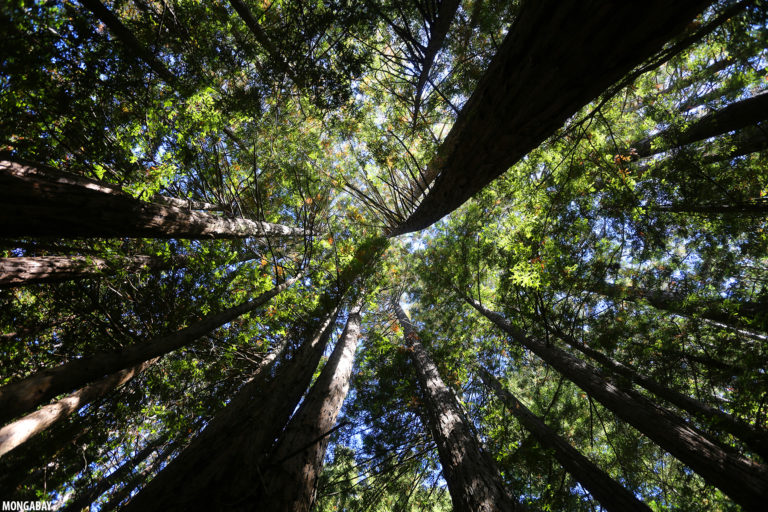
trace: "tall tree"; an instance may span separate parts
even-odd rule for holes
[[[427,423],[437,446],[444,475],[450,491],[454,509],[461,512],[478,511],[508,511],[515,510],[516,504],[505,488],[494,462],[483,450],[466,422],[453,394],[440,377],[437,367],[422,345],[414,328],[399,303],[395,301],[393,305],[398,321],[402,328],[405,344],[412,353],[411,357],[419,383],[427,415]]]

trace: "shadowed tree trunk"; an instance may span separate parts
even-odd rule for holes
[[[415,369],[427,415],[426,422],[436,443],[444,477],[447,483],[455,512],[502,512],[516,510],[515,502],[506,491],[495,463],[482,449],[463,416],[454,395],[441,379],[437,367],[421,344],[415,330],[397,301],[392,303],[403,331],[405,343],[411,351],[411,359]]]
[[[117,372],[99,381],[89,385],[51,404],[45,406],[3,427],[0,431],[0,457],[24,443],[32,437],[42,432],[75,412],[82,407],[118,388],[142,372],[157,360],[156,358],[144,362],[134,367]]]
[[[764,92],[743,100],[738,101],[709,114],[693,122],[679,134],[672,129],[666,130],[630,145],[632,149],[632,155],[638,158],[642,158],[732,131],[750,127],[768,119],[768,93]]]
[[[354,361],[355,351],[360,333],[360,317],[359,308],[355,308],[350,314],[343,332],[324,368],[296,414],[291,419],[272,454],[262,470],[265,482],[264,497],[258,500],[263,510],[309,512],[315,500],[316,487],[329,438],[348,390]]]
[[[126,479],[136,467],[147,459],[165,442],[165,438],[159,437],[145,446],[108,475],[104,477],[93,486],[83,490],[65,507],[61,509],[61,512],[81,512],[84,508],[88,507],[99,497],[113,486],[118,483]]]
[[[137,255],[119,258],[114,261],[108,261],[102,258],[74,255],[72,256],[47,256],[0,258],[0,288],[39,283],[48,283],[93,277],[114,273],[120,269],[130,272],[135,272],[145,269],[161,269],[173,266],[183,266],[188,262],[186,257],[178,256],[170,258],[144,255]]]
[[[613,359],[608,356],[577,341],[557,328],[553,328],[555,334],[568,345],[586,355],[617,374],[627,377],[633,382],[672,404],[687,412],[708,424],[733,435],[745,443],[765,460],[768,461],[768,433],[761,430],[721,410],[678,392],[663,385],[650,377],[640,374],[633,368]]]
[[[39,237],[43,236],[64,237],[141,237],[164,238],[226,238],[269,237],[302,237],[308,234],[303,229],[245,219],[229,219],[205,212],[193,211],[184,208],[142,201],[120,191],[117,187],[77,176],[52,172],[42,172],[40,168],[3,160],[0,167],[0,237]]]
[[[504,389],[498,380],[483,368],[477,368],[484,383],[491,389],[523,426],[527,430],[538,440],[542,447],[553,450],[556,460],[588,491],[597,499],[604,508],[610,512],[622,512],[627,511],[650,512],[650,508],[642,502],[631,492],[619,484],[546,425],[542,419],[536,416],[508,391]]]
[[[768,498],[768,468],[742,456],[734,450],[717,444],[670,411],[652,402],[633,390],[621,389],[601,376],[597,370],[583,361],[560,349],[529,337],[504,319],[501,315],[490,311],[472,299],[465,297],[465,300],[489,320],[519,343],[530,350],[620,418],[638,430],[700,475],[704,480],[720,489],[733,500],[748,510],[760,510]]]
[[[637,65],[653,55],[669,40],[682,32],[685,27],[709,2],[704,1],[674,2],[655,0],[638,3],[601,1],[564,3],[553,0],[522,2],[518,15],[501,46],[435,157],[427,167],[422,181],[433,184],[411,216],[390,231],[392,236],[423,229],[454,210],[556,131],[571,116]]]
[[[768,308],[763,304],[752,302],[745,302],[737,303],[738,314],[732,314],[725,308],[721,300],[707,301],[690,304],[686,303],[685,297],[676,295],[672,293],[646,289],[638,287],[629,287],[603,282],[585,282],[580,284],[585,290],[605,296],[615,300],[624,300],[634,302],[645,300],[655,308],[679,315],[689,317],[696,316],[737,330],[755,330],[766,331],[765,325],[768,320]]]
[[[132,345],[118,352],[100,354],[71,361],[57,367],[43,370],[20,381],[3,386],[0,390],[0,422],[4,422],[34,408],[58,395],[68,392],[104,376],[168,353],[190,343],[247,312],[255,310],[295,282],[299,278],[292,278],[253,299],[218,313],[208,315],[203,319],[170,335],[164,336],[145,342]]]
[[[123,24],[116,15],[106,8],[103,3],[98,0],[79,0],[79,3],[89,10],[100,20],[106,25],[109,30],[123,45],[132,54],[144,62],[167,83],[176,83],[176,78],[156,56],[148,51],[138,40],[130,29]]]
[[[308,322],[294,326],[288,334],[292,346],[286,349],[281,357],[268,365],[262,364],[249,382],[242,387],[229,403],[208,425],[199,436],[123,509],[127,512],[141,512],[201,509],[252,510],[262,491],[265,461],[308,387],[334,328],[340,301],[372,268],[387,243],[380,237],[363,242],[348,266],[339,274],[336,289],[321,296],[317,307],[310,313]]]

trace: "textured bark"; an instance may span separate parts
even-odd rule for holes
[[[447,483],[455,512],[502,512],[515,510],[515,503],[505,490],[503,482],[493,460],[482,449],[463,416],[454,395],[441,379],[437,367],[421,344],[413,326],[398,303],[394,302],[395,313],[403,330],[405,343],[411,351],[411,358],[415,369],[427,415],[426,422],[436,443],[444,477]]]
[[[768,93],[764,92],[749,98],[735,102],[719,110],[706,115],[695,121],[688,127],[680,133],[676,133],[672,129],[666,130],[630,145],[633,150],[632,154],[638,158],[644,158],[658,153],[737,130],[753,127],[759,123],[768,120]]]
[[[483,368],[479,368],[479,373],[483,381],[498,397],[518,420],[537,440],[545,448],[553,450],[556,460],[588,491],[597,499],[604,508],[610,512],[622,512],[627,511],[650,512],[650,508],[642,502],[631,492],[614,480],[545,424],[543,420],[536,416],[508,391],[504,389],[498,380]]]
[[[172,334],[129,346],[118,352],[100,354],[71,361],[57,367],[43,370],[20,381],[3,386],[0,390],[0,422],[4,422],[28,411],[60,394],[69,392],[104,376],[168,353],[182,347],[243,314],[262,306],[272,298],[291,285],[298,278],[293,278],[281,284],[251,300],[218,313],[208,315],[203,319]]]
[[[372,263],[377,259],[387,244],[383,238],[373,238],[361,244],[352,261],[338,276],[337,286],[320,297],[319,304],[309,316],[309,321],[294,327],[288,335],[295,349],[287,351],[271,364],[261,365],[255,376],[241,389],[224,409],[210,422],[199,436],[123,509],[127,512],[210,510],[253,510],[261,492],[263,470],[266,458],[274,447],[275,442],[307,389],[334,327],[340,301],[373,267]]]
[[[263,470],[265,484],[264,495],[258,502],[263,510],[309,512],[315,500],[316,486],[329,440],[329,434],[333,429],[338,415],[348,391],[354,361],[355,351],[360,333],[360,315],[358,309],[349,314],[346,326],[323,370],[299,409],[290,421],[273,452],[268,459]]]
[[[568,345],[586,355],[617,374],[629,378],[633,382],[672,404],[720,430],[730,433],[742,441],[768,462],[768,433],[733,416],[721,410],[665,386],[653,379],[638,372],[633,368],[609,357],[577,341],[560,330],[555,328],[555,334]]]
[[[0,258],[0,288],[4,288],[31,284],[59,282],[70,280],[101,276],[113,273],[120,269],[130,272],[135,272],[145,269],[159,269],[186,264],[187,259],[183,257],[164,258],[155,256],[137,255],[122,258],[118,258],[114,261],[110,262],[103,258],[74,255],[75,256],[47,256]]]
[[[80,3],[89,10],[101,21],[106,25],[109,30],[124,46],[128,51],[143,61],[165,81],[168,83],[176,83],[176,78],[156,56],[151,53],[140,43],[131,30],[127,27],[110,11],[98,0],[79,0]]]
[[[665,42],[679,34],[696,15],[709,4],[705,1],[671,2],[655,0],[637,3],[596,0],[565,3],[554,0],[523,1],[517,19],[432,162],[427,167],[426,176],[436,176],[431,188],[409,218],[391,231],[392,236],[423,229],[454,210],[551,135],[571,116],[637,65],[657,52]]]
[[[166,238],[219,238],[276,237],[302,237],[306,234],[302,229],[246,219],[230,219],[203,212],[138,200],[123,192],[117,187],[77,176],[43,170],[41,166],[34,167],[16,162],[0,161],[0,237],[50,236],[55,237],[143,237]]]
[[[745,458],[732,449],[721,446],[709,439],[672,412],[652,402],[631,389],[621,389],[601,376],[595,368],[565,351],[535,339],[528,337],[498,314],[490,311],[472,299],[464,299],[489,320],[586,392],[621,419],[625,421],[688,466],[710,484],[714,485],[747,510],[761,510],[768,499],[768,467]]]
[[[217,415],[199,436],[144,489],[127,505],[126,511],[160,511],[201,509],[210,510],[249,510],[260,493],[262,468],[264,460],[274,441],[286,425],[290,416],[307,388],[335,325],[337,308],[334,308],[312,332],[293,340],[301,345],[292,358],[283,358],[275,370],[263,364],[255,377],[237,393],[224,410]]]
[[[131,368],[119,371],[99,381],[89,385],[51,404],[45,406],[3,427],[0,431],[0,457],[26,442],[30,438],[42,432],[75,412],[82,407],[118,388],[139,374],[156,361],[156,359],[151,359]]]
[[[136,467],[150,457],[165,440],[161,437],[149,443],[131,457],[123,462],[121,465],[93,486],[83,490],[65,507],[61,509],[61,512],[80,512],[85,508],[89,507],[95,500],[112,487],[127,478]]]

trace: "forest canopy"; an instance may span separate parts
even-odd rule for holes
[[[497,0],[16,0],[0,8],[0,500],[43,501],[60,510],[458,511],[763,511],[768,498],[768,8],[763,0],[615,1]]]

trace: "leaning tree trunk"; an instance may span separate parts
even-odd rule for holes
[[[421,344],[415,330],[399,304],[395,301],[393,305],[399,322],[403,330],[405,343],[411,351],[411,358],[415,369],[427,415],[426,422],[436,443],[444,477],[447,483],[455,512],[501,512],[515,510],[515,503],[506,490],[496,465],[489,455],[483,451],[462,414],[454,395],[441,379],[437,367]]]
[[[743,442],[768,462],[768,433],[737,418],[721,410],[667,387],[653,379],[638,372],[633,368],[579,342],[556,327],[554,331],[557,337],[573,348],[586,355],[617,374],[628,378],[635,383],[661,398],[696,417],[708,425],[712,425],[719,430],[730,433]]]
[[[99,497],[113,486],[129,477],[134,469],[148,458],[165,442],[165,438],[160,437],[152,441],[125,461],[107,476],[98,481],[96,484],[78,493],[74,500],[70,502],[67,506],[61,509],[61,512],[80,512],[87,507],[90,510],[89,506]]]
[[[259,496],[264,464],[282,430],[286,427],[291,415],[309,386],[328,340],[334,329],[340,301],[351,290],[374,268],[373,263],[387,245],[385,239],[375,238],[363,243],[348,266],[339,274],[336,287],[321,296],[318,305],[310,315],[306,324],[296,326],[288,335],[294,346],[270,366],[261,366],[259,371],[235,396],[194,441],[130,502],[124,510],[140,512],[204,509],[251,510]]]
[[[729,313],[722,306],[721,301],[708,301],[698,304],[686,304],[685,297],[677,296],[671,293],[662,292],[635,287],[624,287],[614,284],[602,282],[595,283],[586,282],[580,283],[585,290],[609,297],[614,300],[623,300],[635,302],[645,300],[654,308],[678,315],[689,317],[695,316],[725,327],[737,332],[757,330],[764,332],[768,331],[766,324],[768,317],[766,305],[752,302],[743,302],[738,305],[738,316]],[[753,333],[751,337],[758,333]]]
[[[671,128],[629,145],[632,149],[632,157],[643,158],[675,148],[744,128],[752,128],[759,123],[768,120],[768,93],[764,92],[743,100],[738,101],[709,114],[693,122],[681,132],[677,133]]]
[[[169,205],[142,201],[131,196],[114,186],[74,175],[41,170],[41,165],[31,166],[9,161],[0,161],[0,237],[140,237],[163,238],[213,238],[220,239],[258,237],[302,237],[308,234],[303,229],[245,219],[229,219],[212,214]]]
[[[731,449],[717,444],[695,429],[674,413],[652,402],[635,391],[621,389],[602,377],[596,369],[567,352],[538,340],[528,337],[498,314],[490,311],[474,300],[464,297],[467,302],[516,341],[530,350],[594,398],[617,416],[638,430],[700,475],[704,480],[720,489],[733,500],[748,510],[760,510],[768,499],[768,467],[747,459]]]
[[[481,367],[477,368],[484,383],[493,390],[499,399],[505,404],[507,408],[518,420],[538,441],[543,448],[553,450],[556,460],[588,491],[600,502],[601,506],[610,512],[622,512],[627,511],[650,512],[650,508],[642,502],[631,492],[614,480],[545,424],[543,420],[535,415],[507,390],[503,388],[499,381],[485,369]]]
[[[603,0],[565,3],[555,0],[522,1],[517,17],[500,48],[459,115],[453,127],[424,174],[435,177],[430,189],[410,216],[390,231],[392,236],[423,229],[454,210],[550,136],[571,116],[633,68],[658,52],[665,42],[677,36],[696,15],[711,3],[703,0],[680,2],[653,0],[638,3]]]
[[[295,282],[297,278],[292,278],[253,299],[218,313],[208,315],[203,319],[172,334],[129,346],[119,352],[103,353],[70,361],[57,367],[43,370],[20,381],[3,386],[0,390],[0,424],[32,409],[56,396],[79,388],[104,376],[171,352],[190,343],[247,312],[257,309]]]
[[[20,286],[31,284],[61,282],[71,280],[102,276],[122,270],[133,273],[145,269],[162,269],[186,264],[188,258],[178,256],[170,258],[156,256],[138,255],[118,258],[112,261],[97,257],[73,255],[74,256],[47,256],[0,258],[0,288]]]
[[[350,314],[343,332],[324,368],[296,414],[291,419],[273,452],[266,461],[263,471],[265,486],[263,495],[258,501],[263,510],[309,512],[314,503],[317,481],[321,470],[326,449],[338,415],[347,393],[354,360],[355,351],[360,333],[360,311],[356,308]]]
[[[119,371],[97,382],[91,384],[51,404],[45,406],[7,425],[0,429],[0,457],[24,443],[30,438],[39,434],[93,401],[102,397],[126,383],[142,372],[157,360],[156,358],[141,363],[131,368]]]

